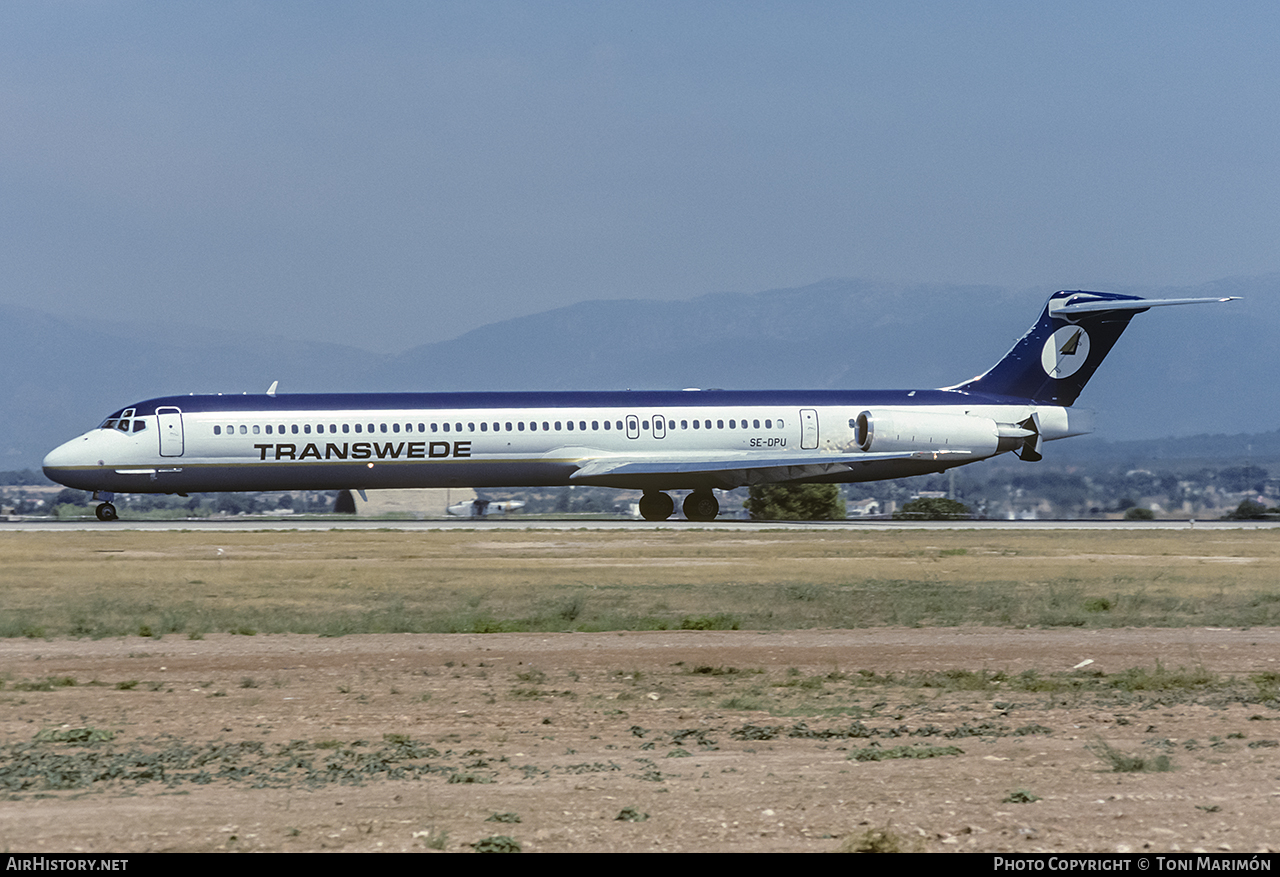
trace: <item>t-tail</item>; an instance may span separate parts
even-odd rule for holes
[[[1234,298],[1149,299],[1113,293],[1081,291],[1058,291],[1050,297],[1038,321],[997,364],[985,373],[966,382],[946,389],[1017,399],[1060,406],[1071,406],[1134,316],[1153,307],[1186,304],[1228,301]]]

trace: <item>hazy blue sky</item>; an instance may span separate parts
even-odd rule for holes
[[[258,329],[394,352],[499,319],[593,298],[687,298],[714,291],[756,291],[841,276],[1061,289],[1188,283],[1280,270],[1280,3],[795,2],[556,3],[18,2],[0,4],[0,300],[60,313]]]

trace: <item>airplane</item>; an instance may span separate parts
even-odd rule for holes
[[[494,513],[504,515],[524,507],[526,503],[520,500],[494,501],[482,499],[477,499],[472,501],[459,503],[448,506],[446,510],[449,515],[457,516],[484,517]]]
[[[1092,432],[1092,411],[1070,407],[1134,315],[1154,307],[1228,301],[1234,298],[1145,299],[1122,294],[1076,290],[1051,294],[1037,321],[991,369],[952,387],[918,390],[511,392],[339,394],[278,394],[274,382],[266,394],[165,396],[131,404],[112,413],[100,426],[50,451],[42,470],[53,482],[93,492],[100,521],[115,521],[114,494],[401,488],[594,485],[643,491],[639,512],[648,521],[666,520],[675,510],[669,491],[689,490],[681,508],[687,520],[713,521],[720,510],[713,490],[768,483],[830,483],[874,481],[938,472],[1010,452],[1030,463],[1042,459],[1044,442]]]

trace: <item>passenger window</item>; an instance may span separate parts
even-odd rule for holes
[[[693,424],[693,428],[695,429],[699,429],[700,427],[700,422],[694,419]]]
[[[400,433],[400,427],[399,423],[392,424],[392,429],[393,433]]]
[[[765,422],[765,428],[767,429],[771,429],[772,427],[772,422],[770,419],[766,419]]]
[[[381,425],[380,423],[380,430],[383,434],[387,432],[387,425],[386,423],[382,423]]]
[[[297,424],[291,424],[291,432],[295,435],[299,433],[299,428]]]
[[[344,423],[342,426],[342,432],[345,434],[349,433],[350,429],[350,424]]]
[[[604,421],[604,428],[606,431],[611,429],[611,425],[609,421]]]
[[[591,426],[592,430],[599,430],[599,422],[597,421],[592,421],[592,422]]]
[[[357,434],[362,432],[362,424],[358,423],[354,425],[354,430]]]
[[[506,422],[505,427],[506,427],[506,431],[512,431],[514,425],[510,422]]]
[[[303,425],[303,430],[304,434],[311,434],[311,426],[312,425],[308,424]]]
[[[462,432],[462,425],[460,422],[455,424],[455,431],[458,432]]]
[[[724,429],[724,421],[722,420],[717,420],[717,429]]]
[[[569,431],[573,431],[574,427],[574,423],[572,421],[568,421],[566,422],[567,430]]]
[[[753,421],[753,428],[759,429],[760,427],[760,421],[757,419]]]
[[[265,433],[269,435],[273,433],[273,426],[269,424],[265,426]]]
[[[538,425],[536,421],[532,421],[534,422],[530,422],[530,430],[533,431],[537,431],[538,427]]]
[[[554,424],[554,429],[557,431],[561,431],[562,427],[562,422],[557,420]]]
[[[239,429],[241,435],[247,435],[247,426],[242,424]]]
[[[686,429],[688,428],[688,424],[686,420],[682,420],[681,422],[680,420],[680,428],[682,429]]]
[[[260,433],[260,428],[257,424],[252,427],[252,433],[256,435]]]
[[[443,428],[444,432],[450,432],[450,424],[446,422],[446,423],[443,424]]]
[[[580,431],[584,431],[587,429],[586,422],[584,421],[580,421],[579,423],[579,427]]]
[[[213,435],[221,435],[221,426],[216,424],[213,428]]]
[[[522,421],[517,423],[517,427],[518,431],[524,431],[525,427],[524,421],[523,423]]]

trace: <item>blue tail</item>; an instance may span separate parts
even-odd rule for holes
[[[1050,297],[1038,321],[993,368],[974,379],[947,389],[1020,399],[1039,403],[1068,406],[1073,404],[1089,379],[1115,344],[1134,315],[1156,306],[1210,302],[1231,300],[1214,298],[1158,300],[1111,293],[1079,291],[1058,291]]]

